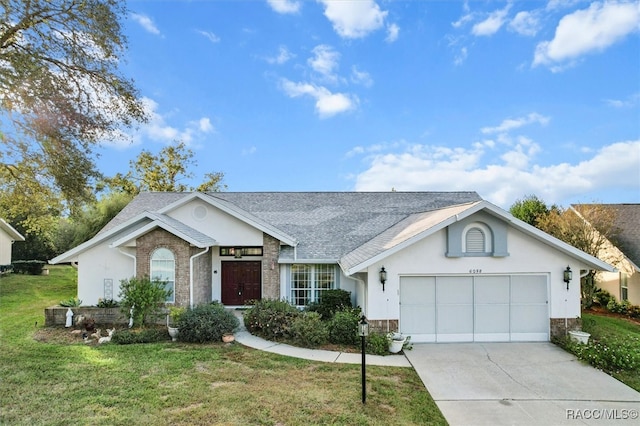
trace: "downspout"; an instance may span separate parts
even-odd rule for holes
[[[200,256],[208,252],[210,248],[211,247],[206,247],[206,249],[190,257],[190,308],[193,308],[193,284],[194,280],[193,273],[193,263],[195,258]]]
[[[120,248],[118,248],[118,251],[122,254],[133,259],[133,276],[135,277],[137,273],[137,260],[136,256],[128,253],[124,251]]]

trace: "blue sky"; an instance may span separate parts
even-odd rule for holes
[[[601,202],[640,202],[640,3],[636,1],[470,1],[347,0],[133,1],[127,3],[130,10],[124,29],[130,44],[120,70],[136,82],[152,120],[131,134],[132,142],[105,141],[98,166],[107,176],[126,171],[143,148],[155,153],[169,144],[183,140],[196,154],[195,185],[209,172],[223,172],[228,191],[440,191],[473,190],[489,201],[507,208],[517,199],[533,193],[548,203]]]

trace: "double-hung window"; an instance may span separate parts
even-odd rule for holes
[[[336,270],[335,265],[327,264],[293,264],[291,267],[291,288],[290,299],[291,303],[297,306],[302,306],[307,305],[312,302],[317,302],[320,298],[323,291],[336,288]]]
[[[620,300],[623,301],[628,300],[628,276],[626,273],[622,272],[620,274]]]
[[[152,280],[158,280],[164,283],[166,289],[171,291],[171,295],[166,300],[166,302],[173,303],[175,302],[175,260],[174,255],[171,250],[164,248],[158,248],[152,254],[150,262],[150,275]]]

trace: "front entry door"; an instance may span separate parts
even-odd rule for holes
[[[261,261],[222,261],[222,280],[221,284],[222,290],[222,303],[225,305],[245,305],[252,300],[259,300],[261,297]]]

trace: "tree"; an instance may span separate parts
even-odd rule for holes
[[[515,217],[533,226],[536,226],[539,219],[549,214],[550,208],[540,199],[534,195],[529,195],[516,201],[509,209],[510,213]]]
[[[99,177],[92,154],[93,146],[108,137],[122,134],[121,130],[145,119],[144,109],[133,83],[119,74],[117,68],[127,43],[119,23],[126,15],[126,7],[118,0],[0,0],[1,9],[0,36],[0,105],[3,127],[0,136],[3,148],[0,152],[0,190],[4,191],[10,185],[41,187],[52,193],[60,192],[62,201],[72,204],[91,198],[90,184]]]
[[[221,184],[224,174],[220,172],[206,173],[204,182],[195,188],[180,182],[184,180],[193,178],[194,174],[189,172],[190,166],[197,166],[197,161],[193,159],[195,153],[182,142],[165,147],[155,156],[149,151],[143,150],[135,161],[130,161],[130,171],[123,175],[119,173],[114,177],[106,180],[108,186],[115,190],[122,191],[134,195],[144,191],[173,191],[178,192],[189,191],[214,192],[226,189],[226,185]]]
[[[617,235],[617,229],[615,225],[616,211],[603,204],[581,204],[568,209],[553,208],[549,213],[538,220],[537,225],[540,229],[592,256],[600,258],[604,257],[609,246],[609,242],[615,239]],[[596,286],[596,271],[590,270],[586,276],[581,280],[581,287],[583,307],[588,308],[592,305]],[[610,261],[614,259],[606,259]]]
[[[151,280],[148,276],[141,278],[134,278],[121,280],[119,297],[121,300],[121,312],[128,316],[132,308],[134,323],[143,327],[147,324],[151,317],[156,316],[167,298],[171,296],[172,290],[165,288],[165,282],[155,279]]]

